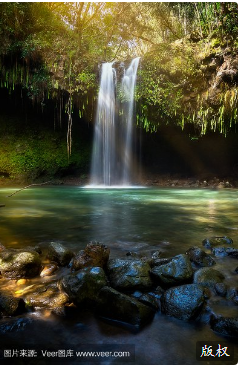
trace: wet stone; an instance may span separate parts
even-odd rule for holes
[[[193,247],[186,251],[186,253],[189,257],[190,261],[194,263],[195,265],[203,267],[213,266],[215,263],[215,262],[211,256],[209,255],[204,251],[198,247]]]
[[[168,285],[173,285],[187,281],[191,279],[193,274],[193,271],[191,263],[188,256],[186,255],[180,254],[171,259],[171,261],[163,265],[152,268],[151,272],[153,279],[157,282]]]
[[[210,268],[201,268],[194,273],[194,278],[193,282],[209,288],[213,288],[214,289],[215,284],[219,283],[223,283],[222,282],[224,279],[225,278],[223,274],[217,270]]]
[[[50,260],[51,260],[62,266],[67,266],[70,262],[74,254],[71,250],[67,249],[65,246],[58,242],[51,242],[48,248],[47,258]]]
[[[218,237],[214,236],[216,237],[213,237],[207,238],[202,241],[203,246],[207,248],[211,248],[216,246],[220,246],[229,245],[233,243],[233,240],[230,238],[226,236]]]
[[[212,315],[210,321],[210,325],[213,331],[227,337],[237,338],[238,336],[238,320],[237,318],[229,317],[224,317],[220,315]]]
[[[116,321],[131,324],[137,327],[141,327],[145,325],[151,321],[155,313],[154,309],[144,304],[133,297],[124,294],[110,287],[103,287],[99,294],[99,298],[100,302],[97,308],[97,314],[107,319],[111,319],[112,321]]]
[[[73,274],[68,275],[62,278],[61,282],[60,287],[64,292],[66,292],[69,297],[70,301],[76,304],[80,304],[84,302],[90,302],[93,307],[98,301],[98,294],[103,286],[109,285],[107,279],[103,269],[99,267],[88,267],[90,268],[85,268]]]
[[[39,275],[41,268],[41,261],[38,253],[33,251],[29,251],[15,250],[7,250],[0,252],[0,272],[2,276],[9,279],[32,278]]]
[[[4,316],[12,316],[20,314],[24,312],[25,310],[25,304],[22,298],[18,298],[11,295],[6,292],[0,292],[0,314],[2,314]]]
[[[227,288],[226,284],[222,283],[216,283],[214,287],[215,290],[218,295],[224,297],[227,295]]]
[[[162,312],[170,316],[187,321],[193,319],[197,317],[201,311],[203,307],[205,299],[204,290],[201,286],[193,284],[186,284],[166,290],[161,299],[162,308]]]
[[[100,267],[104,268],[105,267],[107,263],[109,258],[110,250],[107,246],[98,242],[92,242],[88,244],[84,250],[79,251],[77,255],[73,258],[72,265],[72,269],[75,270],[79,270],[88,267]]]
[[[150,276],[150,267],[148,263],[142,260],[115,259],[108,261],[107,268],[107,272],[110,282],[111,286],[117,289],[131,290],[146,289],[152,287],[152,282]]]
[[[211,250],[214,256],[218,257],[222,257],[229,256],[235,258],[239,257],[238,256],[238,250],[232,247],[214,246],[216,247],[211,248]]]

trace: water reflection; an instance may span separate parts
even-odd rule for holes
[[[210,235],[222,236],[226,235],[234,239],[234,245],[237,246],[237,190],[226,190],[218,191],[214,190],[158,189],[94,189],[70,187],[56,187],[48,188],[44,187],[25,190],[10,198],[6,198],[7,189],[0,189],[0,202],[7,204],[0,210],[0,242],[8,246],[17,243],[19,247],[46,241],[59,240],[64,241],[75,250],[83,248],[89,241],[96,240],[109,245],[113,250],[134,251],[139,248],[149,251],[162,248],[169,255],[186,251],[189,246],[201,245],[201,240]],[[166,241],[170,246],[162,246]]]

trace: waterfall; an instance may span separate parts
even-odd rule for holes
[[[113,63],[104,63],[102,66],[97,108],[95,126],[91,167],[91,173],[90,186],[103,186],[103,187],[116,185],[118,186],[122,185],[127,186],[131,184],[132,174],[132,142],[134,107],[134,94],[139,58],[135,58],[124,72],[121,83],[121,87],[124,101],[122,105],[121,117],[118,112],[119,102],[116,96],[116,71],[113,66]]]
[[[139,63],[139,58],[135,58],[131,63],[129,67],[126,71],[123,77],[122,82],[122,89],[127,101],[125,104],[125,114],[126,128],[125,126],[126,132],[125,143],[123,161],[123,185],[130,185],[131,172],[130,171],[132,167],[132,130],[133,126],[134,106],[134,93],[136,81],[138,65]]]

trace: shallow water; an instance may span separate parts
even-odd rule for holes
[[[11,197],[6,197],[14,192],[14,189],[0,189],[0,204],[6,204],[0,210],[0,241],[4,246],[19,248],[55,240],[64,241],[65,245],[76,251],[83,249],[88,242],[94,240],[102,242],[111,248],[111,257],[125,256],[128,251],[136,251],[148,255],[157,250],[162,252],[161,257],[173,256],[185,252],[190,246],[201,246],[204,238],[212,236],[227,236],[233,239],[233,246],[237,248],[238,229],[237,224],[237,190],[179,189],[134,188],[128,189],[97,189],[74,187],[39,187],[24,190]],[[231,341],[214,333],[206,323],[186,323],[158,313],[152,323],[137,334],[118,325],[107,324],[84,311],[71,319],[62,319],[56,316],[26,316],[38,320],[33,324],[26,322],[25,330],[4,334],[4,339],[6,343],[16,339],[29,337],[29,332],[34,343],[63,347],[70,343],[75,346],[79,343],[94,344],[135,344],[135,359],[132,364],[199,364],[195,357],[195,346],[197,341],[220,341],[233,345]],[[215,267],[224,273],[229,286],[237,286],[237,278],[234,271],[237,265],[236,259],[228,258],[216,259],[217,263]],[[234,316],[238,313],[234,305],[224,304],[220,301],[214,305],[222,314]],[[101,361],[101,364],[118,364],[120,360]],[[75,360],[68,364],[90,364],[83,361]]]

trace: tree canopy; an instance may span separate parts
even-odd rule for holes
[[[225,134],[230,129],[234,128],[237,120],[237,19],[238,13],[237,4],[233,2],[145,2],[2,2],[0,6],[0,43],[1,87],[8,89],[10,93],[18,86],[25,90],[30,98],[44,107],[49,99],[53,100],[58,110],[59,122],[63,112],[68,115],[68,154],[71,150],[70,140],[72,121],[72,111],[78,108],[80,117],[84,115],[89,119],[93,118],[93,109],[97,94],[100,65],[104,62],[115,61],[127,61],[136,56],[141,56],[141,64],[138,76],[138,84],[136,93],[138,124],[150,131],[156,131],[160,124],[177,123],[183,127],[186,122],[193,123],[200,134],[204,134],[208,129],[218,130]]]

